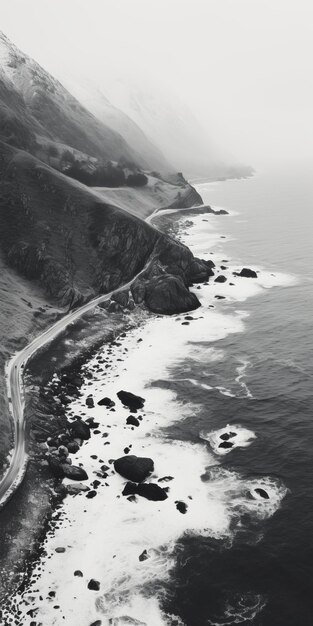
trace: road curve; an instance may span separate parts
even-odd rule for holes
[[[0,510],[12,496],[22,482],[27,467],[28,457],[26,450],[26,439],[25,435],[26,425],[24,413],[25,402],[24,402],[23,379],[22,372],[27,362],[35,353],[54,339],[69,325],[100,303],[110,299],[113,294],[130,287],[133,282],[145,271],[147,265],[134,277],[127,283],[102,296],[95,298],[74,311],[69,313],[59,320],[11,358],[7,366],[7,387],[11,413],[14,425],[14,448],[10,460],[10,464],[0,482]],[[171,213],[175,211],[185,209],[166,209],[162,210],[157,210],[145,219],[150,225],[152,220],[162,214]]]

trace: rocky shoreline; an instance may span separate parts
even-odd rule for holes
[[[89,477],[82,463],[72,464],[71,455],[76,455],[79,451],[91,438],[98,437],[104,438],[103,446],[110,445],[109,432],[101,434],[98,422],[88,416],[88,412],[94,408],[96,404],[104,408],[108,415],[116,410],[115,405],[120,402],[120,398],[103,397],[97,400],[89,393],[85,398],[85,410],[76,415],[69,407],[73,401],[80,399],[82,386],[92,380],[94,376],[106,376],[111,370],[111,356],[114,351],[121,350],[127,334],[124,330],[113,336],[107,346],[107,357],[97,359],[90,371],[83,364],[84,360],[90,363],[90,358],[98,351],[94,348],[78,359],[74,367],[70,366],[60,375],[55,374],[40,392],[40,397],[46,407],[45,414],[49,413],[54,416],[49,422],[49,434],[45,433],[38,428],[38,420],[33,422],[32,433],[35,444],[35,453],[43,472],[47,477],[54,476],[56,481],[54,487],[58,502],[67,495],[74,496],[80,493],[90,500],[95,498],[101,485],[107,485],[107,478],[116,472],[128,480],[121,494],[131,502],[136,501],[137,496],[154,501],[167,500],[169,487],[161,484],[172,481],[173,477],[165,475],[158,478],[157,482],[147,483],[146,479],[154,472],[154,459],[132,455],[131,445],[124,448],[124,457],[107,462],[101,458],[101,465],[95,473],[96,477],[90,485],[86,485]],[[145,308],[143,299],[136,302],[132,291],[125,300],[118,302],[113,297],[106,312],[111,316],[125,314],[125,308],[130,307],[132,316],[139,309]],[[128,405],[129,413],[124,428],[137,429],[146,417],[144,410],[144,399],[140,399],[142,406]],[[177,498],[175,505],[179,514],[186,514],[189,503]],[[214,274],[214,263],[200,264],[201,270],[209,268],[212,278]],[[140,475],[134,470],[139,463],[146,466],[145,473]],[[186,315],[180,322],[187,326],[195,317]],[[137,416],[136,411],[141,408],[141,414]],[[125,463],[130,465],[125,473]],[[134,395],[135,403],[139,400]],[[117,359],[121,364],[122,358]],[[144,552],[141,556],[145,560]],[[208,279],[207,273],[204,278]]]

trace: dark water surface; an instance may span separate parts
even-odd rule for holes
[[[219,461],[224,469],[231,470],[246,477],[271,476],[284,484],[288,491],[278,511],[268,519],[257,522],[251,518],[243,520],[242,531],[235,534],[231,542],[215,542],[206,538],[185,539],[182,543],[176,575],[176,586],[168,609],[179,615],[188,626],[201,626],[205,624],[249,624],[267,626],[310,626],[313,622],[313,483],[313,353],[312,330],[313,292],[312,242],[313,228],[313,184],[308,165],[289,166],[258,174],[250,179],[200,185],[198,189],[204,200],[213,206],[226,208],[236,213],[223,221],[223,248],[232,260],[241,264],[295,275],[298,281],[289,287],[275,287],[238,305],[223,303],[227,313],[239,308],[249,312],[243,333],[229,335],[217,343],[222,357],[213,363],[206,362],[207,346],[203,344],[203,362],[189,356],[173,373],[167,386],[177,392],[181,400],[196,403],[200,409],[193,417],[171,429],[172,436],[199,441],[199,432],[218,429],[227,424],[238,424],[254,432],[257,438],[249,447],[234,450]],[[217,389],[219,385],[228,388],[236,397],[224,396]],[[244,375],[238,382],[238,368],[244,363]],[[198,381],[197,386],[187,381],[186,377]]]

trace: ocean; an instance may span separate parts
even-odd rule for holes
[[[311,253],[313,185],[308,165],[287,165],[260,171],[248,179],[198,184],[197,189],[206,204],[229,211],[229,215],[181,215],[179,236],[197,256],[213,259],[219,272],[227,277],[227,282],[193,287],[203,306],[190,314],[168,317],[153,316],[118,340],[116,347],[105,345],[82,369],[94,373],[83,388],[84,395],[69,405],[69,415],[86,412],[85,399],[91,392],[96,400],[107,395],[117,401],[113,412],[97,405],[87,413],[99,422],[98,432],[77,452],[75,464],[82,462],[93,481],[102,463],[109,465],[128,448],[134,454],[152,457],[155,467],[151,481],[168,488],[166,501],[152,502],[139,497],[129,500],[121,495],[125,481],[109,468],[107,480],[96,487],[96,497],[86,500],[85,494],[67,497],[57,513],[59,523],[46,539],[43,554],[24,593],[13,600],[19,606],[21,623],[26,626],[34,620],[47,626],[133,625],[162,626],[248,625],[263,626],[308,626],[312,624],[312,602],[311,598],[313,505],[312,404],[313,349],[312,345],[313,275]],[[118,402],[115,394],[122,388],[146,398],[139,428],[126,425],[127,411]],[[233,276],[242,266],[258,270],[258,279]],[[94,366],[108,357],[111,367],[104,376]],[[91,578],[99,580],[100,591],[89,591],[87,584]]]

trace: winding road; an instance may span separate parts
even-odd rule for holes
[[[11,358],[7,366],[7,387],[11,413],[14,425],[14,447],[7,470],[0,482],[0,510],[13,495],[23,480],[26,471],[28,460],[25,435],[26,425],[24,410],[24,393],[22,372],[27,362],[35,353],[53,340],[69,325],[102,302],[110,299],[113,294],[128,288],[147,268],[149,260],[144,268],[127,283],[102,296],[95,298],[74,311],[69,313],[59,320]],[[156,216],[185,209],[165,209],[156,211],[146,218],[146,222],[150,224]]]

